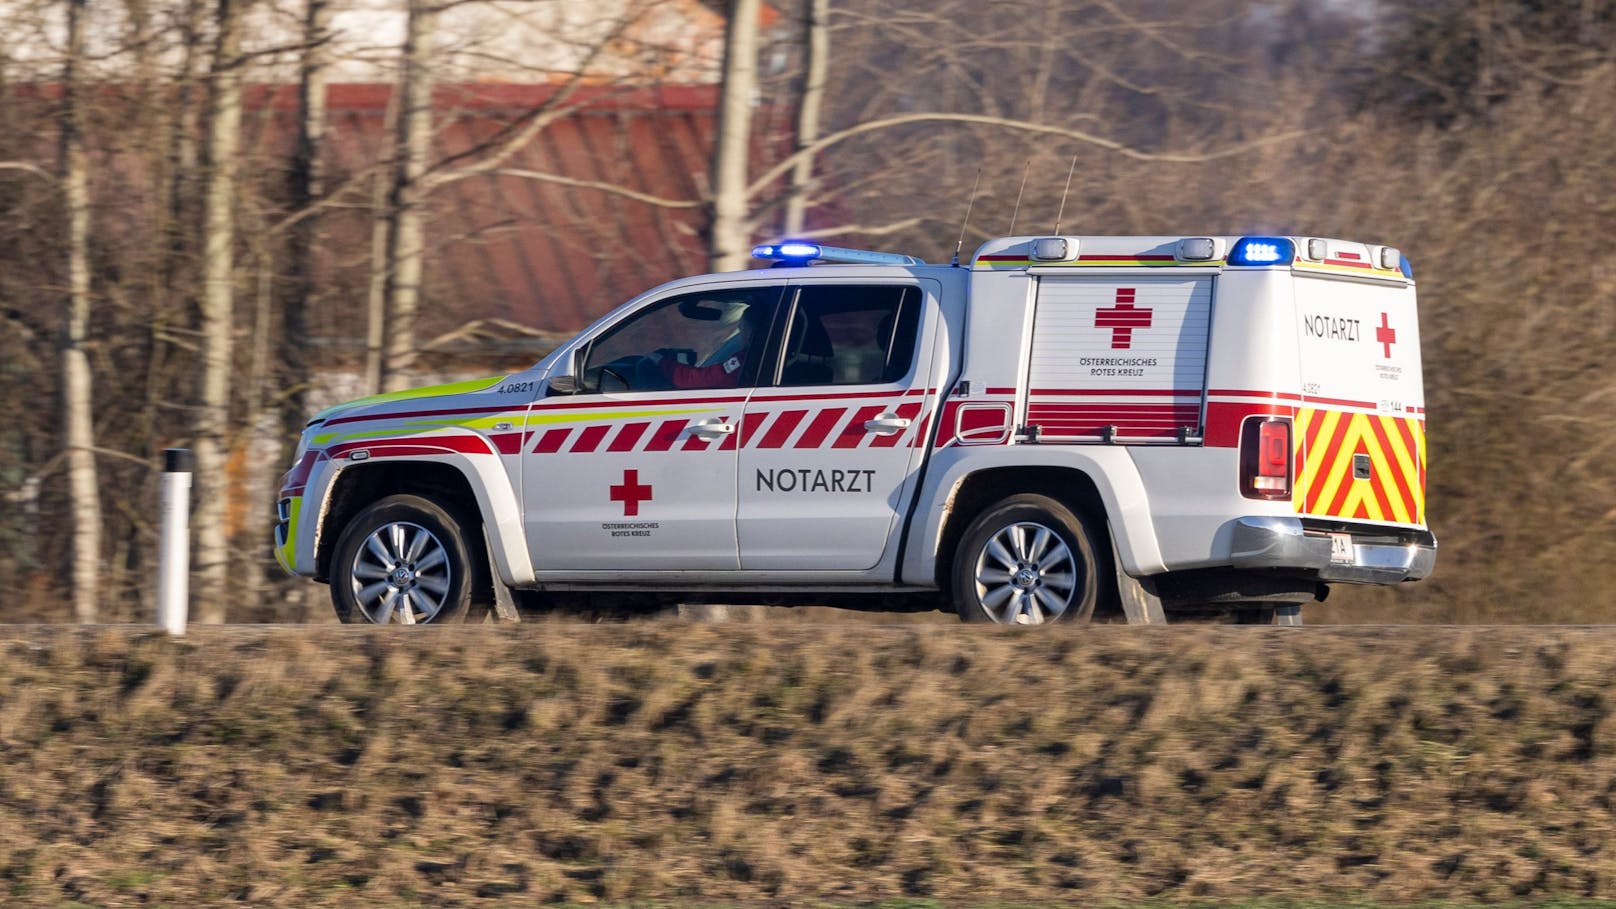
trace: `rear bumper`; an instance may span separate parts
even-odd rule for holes
[[[1427,530],[1351,527],[1288,517],[1255,516],[1235,520],[1231,543],[1231,564],[1235,568],[1304,570],[1319,580],[1350,583],[1383,584],[1417,580],[1427,577],[1434,567],[1437,545],[1435,537]],[[1351,534],[1351,558],[1333,559],[1331,532]]]

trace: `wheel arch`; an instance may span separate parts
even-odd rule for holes
[[[1006,466],[977,471],[960,479],[949,497],[950,505],[940,533],[934,576],[941,589],[947,590],[952,575],[955,552],[966,529],[976,517],[996,503],[1016,494],[1039,494],[1056,500],[1080,516],[1088,516],[1103,533],[1110,534],[1105,503],[1093,479],[1080,469],[1021,466]],[[1109,546],[1108,539],[1095,541],[1097,546]]]
[[[1029,447],[1015,446],[990,450],[978,448],[962,452],[947,452],[921,495],[926,505],[913,530],[912,546],[903,566],[904,578],[925,578],[946,590],[954,550],[966,526],[985,508],[1011,494],[1027,492],[1045,494],[1088,518],[1110,538],[1125,572],[1136,577],[1165,571],[1143,483],[1129,453],[1123,447]]]
[[[316,580],[328,582],[332,557],[342,529],[367,505],[392,494],[412,494],[428,498],[475,521],[488,538],[498,579],[508,584],[522,583],[524,568],[527,581],[531,581],[531,566],[511,557],[513,542],[516,552],[526,553],[522,539],[511,540],[511,533],[521,534],[515,496],[496,461],[487,459],[500,477],[490,478],[467,458],[444,457],[432,459],[391,459],[347,464],[333,477],[321,513],[315,541]],[[501,512],[509,512],[508,521]]]

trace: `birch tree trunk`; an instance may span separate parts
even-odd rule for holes
[[[709,268],[714,271],[740,270],[750,261],[750,233],[747,214],[748,204],[747,182],[750,136],[751,105],[756,86],[758,25],[761,0],[730,0],[717,133],[711,169],[713,194],[709,250]]]
[[[300,65],[299,90],[299,130],[290,173],[290,198],[294,211],[308,210],[323,192],[321,159],[326,119],[326,73],[329,51],[331,10],[328,0],[308,0],[304,24],[304,50]],[[299,434],[307,415],[308,368],[304,353],[307,343],[307,311],[317,292],[314,277],[314,252],[319,223],[319,214],[307,214],[292,226],[288,239],[288,264],[289,282],[282,308],[282,373],[286,387],[281,406],[281,423],[284,435],[290,438]]]
[[[94,446],[91,369],[86,350],[91,305],[89,251],[89,200],[87,164],[83,131],[84,116],[81,86],[86,0],[67,0],[67,44],[63,78],[65,105],[61,127],[62,183],[68,218],[67,278],[68,300],[61,355],[63,415],[67,474],[72,525],[70,563],[71,593],[75,620],[87,624],[98,621],[98,582],[100,573],[102,516]]]
[[[157,226],[163,239],[156,265],[156,305],[148,316],[143,399],[141,405],[142,436],[148,441],[141,455],[155,457],[164,409],[175,398],[175,382],[169,366],[176,359],[189,359],[169,342],[172,326],[189,321],[185,314],[195,301],[196,288],[194,254],[198,237],[197,199],[199,86],[201,81],[198,72],[204,52],[199,45],[206,15],[206,0],[184,0],[176,26],[182,45],[182,56],[165,104],[159,100],[160,113],[151,128],[166,135],[160,152],[154,151],[153,173],[162,215]]]
[[[420,298],[424,226],[424,177],[430,160],[432,121],[432,85],[431,60],[436,11],[431,0],[410,0],[401,80],[396,159],[388,208],[389,226],[387,265],[385,339],[380,375],[383,391],[399,390],[410,385],[416,359],[414,328]]]
[[[828,67],[829,49],[829,0],[805,0],[804,20],[806,52],[804,83],[797,119],[795,151],[802,152],[818,140]],[[787,202],[784,221],[784,237],[799,235],[805,226],[809,189],[813,173],[813,159],[805,154],[793,169],[790,181],[790,195]]]
[[[371,209],[372,213],[366,317],[366,348],[363,395],[377,394],[382,390],[382,367],[384,353],[389,265],[388,253],[391,221],[388,205],[392,173],[379,167],[371,180]],[[396,132],[399,104],[397,90],[389,94],[385,109],[383,129],[385,133]]]
[[[241,116],[240,47],[243,0],[217,0],[216,33],[206,120],[201,321],[201,377],[195,448],[196,472],[196,505],[193,517],[196,581],[193,587],[196,619],[207,624],[225,622],[229,550],[226,525],[226,504],[229,491],[224,469],[227,458],[233,330],[233,204]]]

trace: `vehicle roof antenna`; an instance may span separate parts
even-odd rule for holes
[[[950,265],[956,268],[959,264],[959,258],[971,211],[974,206],[974,202],[980,182],[981,166],[979,166],[973,183],[973,187],[954,253]]]
[[[1064,212],[1064,208],[1069,190],[1072,177],[1075,172],[1075,168],[1078,158],[1078,154],[1074,153],[1067,180],[1063,192],[1055,226],[1054,235],[1061,236],[1061,225]]]
[[[1026,182],[1030,169],[1031,160],[1029,156],[1026,162],[1024,169],[1023,178],[1019,189],[1010,224],[1007,236],[1015,236],[1014,226],[1016,222],[1023,196]]]

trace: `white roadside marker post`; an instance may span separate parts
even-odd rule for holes
[[[172,448],[164,450],[164,470],[161,478],[160,509],[161,516],[157,589],[157,624],[170,635],[179,636],[185,634],[188,612],[189,532],[188,516],[194,457],[190,449]]]

